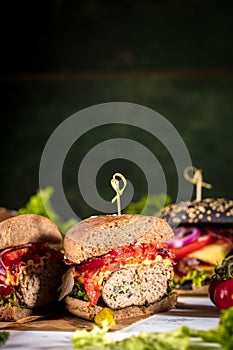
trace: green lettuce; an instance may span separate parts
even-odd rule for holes
[[[76,280],[75,279],[74,285],[72,291],[69,295],[72,297],[86,301],[89,301],[89,299],[86,293],[84,286],[84,284]]]
[[[94,326],[92,330],[88,331],[84,329],[78,330],[75,331],[73,336],[71,340],[74,344],[73,348],[77,349],[94,350],[110,349],[114,349],[113,345],[114,347],[115,342],[108,337],[107,334],[108,329],[106,327],[100,328],[98,326]]]
[[[9,332],[3,331],[1,331],[0,334],[0,346],[4,345],[8,339],[9,337]]]
[[[148,195],[150,196],[144,195],[139,201],[130,203],[124,211],[124,213],[129,214],[139,214],[143,211],[144,216],[145,215],[156,215],[163,207],[168,205],[171,204],[171,197],[163,193],[159,193],[161,194]]]
[[[43,189],[39,189],[36,194],[31,196],[25,206],[19,209],[18,212],[20,215],[25,214],[35,214],[44,216],[48,218],[57,225],[61,233],[64,235],[70,227],[71,227],[78,221],[74,218],[71,218],[68,220],[64,222],[56,212],[53,207],[51,201],[52,196],[55,190],[51,187],[47,187]]]
[[[190,270],[187,275],[184,276],[180,278],[177,276],[174,277],[174,283],[176,288],[183,288],[181,287],[190,282],[190,289],[195,288],[199,288],[205,285],[208,285],[210,281],[211,276],[213,275],[213,271],[206,272],[204,271],[194,270]]]
[[[115,341],[110,338],[107,333],[108,331],[107,327],[100,328],[95,325],[91,331],[83,330],[77,330],[71,339],[74,348],[88,350],[100,350],[104,349],[109,350],[187,350],[215,349],[232,350],[233,338],[233,306],[227,310],[221,311],[219,325],[208,330],[198,330],[190,328],[186,326],[182,326],[170,332],[154,332],[149,333],[145,332],[139,332],[138,335],[132,336],[120,341]]]

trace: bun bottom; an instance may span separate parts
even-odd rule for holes
[[[132,317],[136,317],[155,314],[161,312],[167,311],[175,307],[177,300],[177,295],[178,294],[174,293],[159,301],[154,303],[147,306],[130,306],[122,309],[114,310],[114,317],[116,321],[123,319]],[[67,296],[65,299],[65,307],[67,311],[76,316],[89,320],[93,321],[97,313],[104,308],[100,306],[93,306],[88,302],[77,299]]]
[[[28,317],[37,318],[46,317],[53,314],[58,313],[64,309],[61,305],[61,304],[55,301],[56,302],[49,303],[44,305],[40,307],[32,308],[20,307],[14,306],[9,304],[0,306],[0,321],[10,322],[11,321],[19,321],[23,319],[27,319]]]
[[[22,308],[10,305],[6,305],[4,306],[0,306],[0,321],[17,321],[23,318],[25,318],[32,315],[32,309]]]

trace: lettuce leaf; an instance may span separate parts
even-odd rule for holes
[[[0,334],[0,346],[4,345],[8,339],[10,334],[10,333],[5,331],[1,331]]]
[[[175,276],[174,279],[174,283],[176,288],[184,289],[185,285],[190,287],[190,290],[195,288],[199,288],[205,285],[208,285],[210,281],[211,276],[213,275],[213,271],[208,271],[208,272],[196,270],[190,270],[186,275],[180,278],[179,276]]]
[[[145,215],[156,215],[163,207],[168,205],[172,203],[171,197],[167,195],[164,193],[159,193],[161,194],[156,194],[148,196],[146,195],[142,197],[139,201],[132,203],[130,203],[126,209],[125,208],[124,213],[129,214],[139,214],[143,211],[144,216]],[[146,208],[144,210],[144,208],[146,204]]]
[[[51,187],[47,187],[43,189],[39,189],[36,194],[31,196],[25,206],[17,210],[19,215],[26,214],[35,214],[44,216],[48,218],[57,225],[61,233],[64,235],[70,227],[71,227],[78,221],[74,218],[70,218],[70,219],[66,221],[63,221],[53,208],[51,201],[52,196],[55,190]]]
[[[89,301],[89,299],[85,290],[84,286],[85,285],[77,280],[74,281],[74,286],[71,293],[69,295],[75,298],[80,299],[85,301]]]
[[[98,326],[94,326],[92,330],[88,331],[84,329],[75,331],[73,336],[71,340],[74,344],[74,349],[96,350],[109,349],[113,349],[112,346],[114,346],[115,342],[108,337],[107,334],[108,329],[106,328],[99,328]]]
[[[192,329],[186,326],[182,326],[170,332],[154,332],[149,333],[145,332],[139,332],[138,335],[132,336],[121,341],[114,341],[107,335],[108,329],[105,325],[102,329],[95,325],[91,331],[83,330],[76,330],[71,340],[74,344],[74,348],[89,350],[100,350],[104,349],[109,350],[157,350],[189,350],[214,349],[231,350],[233,342],[233,306],[227,310],[221,311],[219,325],[208,330],[200,330]]]

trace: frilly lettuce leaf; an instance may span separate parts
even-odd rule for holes
[[[71,227],[78,221],[74,218],[71,218],[68,220],[64,222],[56,212],[53,207],[51,202],[51,198],[55,190],[51,187],[47,187],[43,189],[39,189],[36,194],[31,196],[25,206],[17,210],[19,215],[24,214],[35,214],[44,216],[48,218],[57,225],[61,233],[64,235],[70,227]]]
[[[107,323],[102,329],[95,325],[91,331],[83,330],[76,330],[71,340],[76,348],[88,350],[100,350],[104,349],[109,350],[185,350],[217,349],[226,350],[232,350],[233,338],[233,306],[227,310],[221,311],[219,325],[208,330],[198,330],[190,328],[186,326],[182,326],[170,332],[142,332],[120,341],[115,341],[111,339],[107,333],[108,330]]]
[[[8,339],[10,334],[9,332],[5,331],[1,331],[0,334],[0,346],[4,345]]]
[[[162,193],[158,194],[155,194],[147,196],[147,195],[143,196],[139,201],[130,203],[124,211],[127,214],[139,214],[143,211],[144,216],[145,215],[153,215],[151,216],[158,214],[161,209],[165,206],[169,205],[172,201],[170,196],[165,194],[166,193]]]

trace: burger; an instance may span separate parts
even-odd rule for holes
[[[62,246],[62,237],[56,225],[51,222],[48,218],[33,214],[26,214],[13,217],[0,222],[0,321],[11,321],[20,319],[40,312],[42,308],[56,301],[58,294],[57,289],[61,283],[61,279],[66,267],[63,262],[64,255],[59,251]]]
[[[173,261],[171,253],[167,248],[166,241],[171,240],[173,236],[173,232],[165,220],[150,216],[121,214],[123,215],[102,215],[85,219],[79,222],[69,229],[64,238],[65,261],[69,266],[68,271],[64,274],[61,288],[60,300],[64,300],[65,308],[71,313],[84,319],[93,320],[97,314],[104,308],[108,308],[113,311],[115,320],[136,316],[141,316],[171,309],[176,305],[176,295],[172,290],[171,285],[173,278]]]
[[[200,201],[195,200],[190,202],[187,201],[165,207],[160,213],[160,217],[164,219],[170,224],[174,231],[174,238],[167,243],[175,257],[175,264],[174,268],[175,274],[174,278],[175,288],[185,294],[189,291],[200,294],[206,294],[208,291],[208,284],[216,266],[221,263],[226,256],[232,253],[233,245],[233,200],[222,198],[206,198]]]

